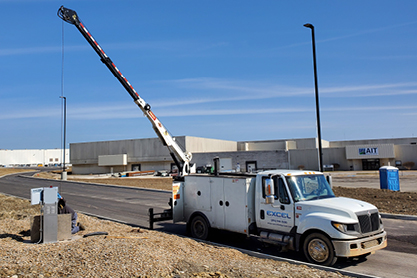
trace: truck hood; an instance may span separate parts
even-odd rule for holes
[[[369,203],[362,201],[354,199],[342,197],[333,197],[335,198],[330,198],[318,200],[304,201],[299,202],[295,204],[296,212],[299,212],[303,214],[315,213],[316,212],[334,214],[341,216],[347,217],[351,219],[357,219],[356,213],[366,211],[374,211],[378,209],[375,206]]]

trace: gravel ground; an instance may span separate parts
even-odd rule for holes
[[[45,244],[35,244],[30,242],[30,228],[31,216],[38,214],[39,206],[31,206],[29,201],[6,196],[0,194],[0,277],[156,277],[332,277],[345,277],[339,273],[327,272],[304,266],[300,266],[282,262],[252,257],[233,249],[218,247],[186,238],[154,231],[139,229],[113,222],[98,219],[80,214],[78,219],[87,229],[78,233],[71,240]],[[82,237],[87,234],[101,231],[107,232],[107,235]]]

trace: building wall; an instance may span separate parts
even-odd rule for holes
[[[302,149],[311,149],[318,148],[317,138],[305,138],[303,139],[286,139],[276,140],[256,141],[252,141],[238,142],[238,151],[246,151],[269,150],[279,150]],[[325,147],[329,146],[329,141],[322,140],[322,146]]]
[[[110,167],[112,166],[99,166],[96,164],[80,164],[78,165],[72,165],[72,174],[82,175],[97,174],[103,174],[114,173],[123,172],[127,170],[127,166],[116,166]]]
[[[70,144],[71,152],[71,162],[73,166],[73,174],[98,173],[110,173],[112,168],[114,172],[119,171],[130,171],[135,164],[141,164],[141,171],[156,170],[170,170],[173,161],[166,146],[163,145],[159,138],[149,138],[145,139],[139,139],[97,142],[79,143]],[[204,152],[232,151],[236,151],[238,142],[204,138],[196,137],[183,136],[174,138],[181,148],[193,153]],[[107,156],[122,155],[127,154],[127,166],[115,165],[108,165],[101,167],[92,167],[90,166],[98,164],[98,156]]]
[[[98,164],[98,157],[102,155],[110,155],[127,154],[128,162],[145,161],[162,161],[171,160],[171,157],[166,147],[162,145],[158,138],[147,138],[149,139],[131,140],[107,141],[70,144],[71,152],[70,160],[73,165],[86,164]]]
[[[147,139],[142,139],[110,141],[97,142],[79,143],[70,144],[71,153],[70,162],[71,160],[73,174],[88,174],[92,173],[96,174],[127,171],[131,169],[131,164],[139,164],[147,162],[158,162],[171,161],[172,159],[166,147],[162,145],[159,138],[145,138]],[[120,155],[126,153],[128,165],[116,165],[98,166],[98,156],[115,155]]]
[[[298,169],[313,170],[317,171],[319,169],[318,158],[318,150],[316,149],[304,149],[300,150],[299,149],[295,150],[291,150],[287,153],[289,153],[289,169]]]
[[[307,138],[303,139],[296,139],[297,143],[297,149],[300,150],[306,150],[317,149],[318,147],[318,142],[316,138]],[[323,142],[322,143],[323,145]]]
[[[239,145],[239,150],[242,151],[255,151],[276,150],[286,150],[287,146],[286,141],[263,141],[259,142],[240,142]]]
[[[396,155],[396,160],[401,161],[402,165],[403,164],[407,162],[414,162],[414,167],[411,169],[416,170],[417,170],[417,145],[398,145],[394,147]],[[390,165],[395,166],[395,163]],[[403,166],[399,168],[403,169]]]
[[[196,163],[196,167],[205,166],[213,166],[213,158],[217,156],[220,158],[231,158],[232,162],[233,170],[236,170],[237,163],[239,163],[241,171],[246,171],[246,162],[256,162],[257,169],[261,169],[265,170],[270,169],[288,169],[288,153],[285,151],[240,151],[238,152],[227,152],[205,153],[197,153],[193,155],[192,163]]]
[[[183,141],[185,137],[185,143],[183,146],[186,146],[186,150],[193,153],[208,152],[220,152],[233,151],[237,151],[237,142],[235,141],[222,140],[206,138],[186,136],[184,137],[181,137]]]
[[[345,148],[324,148],[323,151],[323,165],[339,165],[339,167],[336,167],[335,170],[350,170],[351,163],[346,159]]]

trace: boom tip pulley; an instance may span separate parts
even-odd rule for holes
[[[70,9],[68,9],[63,6],[62,6],[58,9],[57,13],[58,17],[59,17],[66,22],[70,23],[71,24],[76,24],[76,21],[78,20],[78,16],[76,12]]]

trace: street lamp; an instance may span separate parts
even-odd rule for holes
[[[63,119],[64,124],[63,133],[63,170],[61,175],[61,179],[63,180],[67,180],[67,174],[65,166],[66,148],[66,97],[62,96],[59,97],[64,100],[64,110],[63,114],[64,120]]]
[[[316,109],[317,121],[318,143],[319,151],[318,149],[319,168],[320,172],[323,172],[322,150],[321,133],[320,121],[319,102],[318,85],[317,70],[316,57],[315,40],[314,27],[312,24],[308,23],[303,25],[305,26],[303,27],[309,28],[311,29],[312,37],[313,60],[314,69],[315,91]]]

